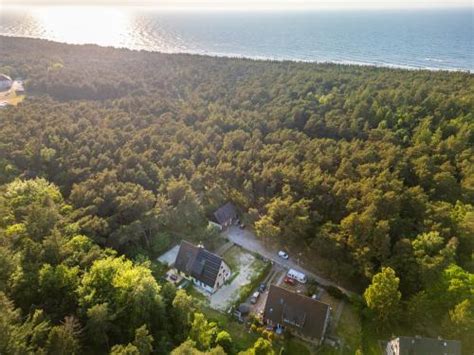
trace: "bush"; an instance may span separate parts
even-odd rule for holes
[[[239,275],[240,271],[235,271],[237,272],[234,272],[230,278],[225,281],[225,285],[228,285],[229,284]]]
[[[348,300],[348,296],[338,288],[333,286],[328,286],[327,285],[326,290],[328,293],[330,295],[335,298],[343,300]]]

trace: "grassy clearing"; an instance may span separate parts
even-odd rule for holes
[[[243,252],[241,248],[235,245],[228,250],[226,252],[223,256],[224,261],[228,264],[232,272],[238,272],[240,269],[241,264],[240,263],[241,256]]]
[[[340,318],[338,326],[336,330],[337,336],[343,339],[346,348],[350,351],[354,352],[362,347],[362,329],[359,315],[357,311],[353,305],[349,303],[346,303],[343,311]]]
[[[197,290],[195,286],[191,283],[189,286],[188,288],[187,286],[186,292],[190,295],[195,299],[196,299],[200,307],[208,306],[209,305],[209,301],[208,297],[201,292]]]
[[[218,311],[212,309],[206,306],[201,306],[200,309],[207,318],[208,320],[216,322],[220,328],[225,330],[229,332],[238,351],[242,351],[247,349],[252,346],[258,338],[258,335],[252,332],[249,333],[249,331],[244,324],[240,323],[231,317],[231,315],[225,314]]]
[[[208,242],[206,246],[208,250],[215,253],[218,249],[228,242],[228,240],[219,236],[217,236]]]
[[[311,353],[306,344],[302,341],[296,338],[291,338],[289,339],[284,341],[284,342],[280,349],[280,354],[289,355],[310,355]]]

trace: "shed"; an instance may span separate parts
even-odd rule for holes
[[[231,202],[227,202],[227,203],[220,207],[215,211],[213,215],[216,222],[224,228],[229,226],[238,218],[237,211],[235,207]]]

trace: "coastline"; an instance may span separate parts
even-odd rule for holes
[[[357,67],[368,67],[382,69],[417,71],[448,72],[474,74],[474,68],[469,69],[463,68],[445,68],[429,67],[413,66],[401,64],[389,63],[377,63],[349,60],[316,60],[292,58],[280,57],[250,56],[240,54],[199,51],[172,51],[154,50],[149,48],[139,47],[116,46],[110,45],[106,46],[94,43],[81,43],[65,42],[52,39],[46,37],[30,36],[21,36],[0,32],[0,41],[2,37],[18,39],[30,39],[60,44],[76,46],[95,46],[103,48],[110,48],[122,50],[126,50],[139,52],[156,53],[172,55],[186,55],[208,57],[214,58],[237,59],[243,59],[255,61],[270,62],[283,62],[316,64],[327,65],[356,66]]]

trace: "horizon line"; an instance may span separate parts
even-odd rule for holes
[[[134,2],[121,1],[115,2],[109,0],[87,1],[82,3],[72,0],[60,1],[62,0],[28,0],[19,2],[15,0],[3,0],[0,4],[0,10],[4,7],[15,8],[13,7],[23,8],[28,6],[55,7],[121,7],[152,8],[164,10],[221,10],[244,11],[267,10],[283,10],[287,11],[296,10],[442,10],[455,9],[460,10],[464,9],[474,11],[473,7],[463,3],[436,3],[428,6],[425,4],[389,4],[384,6],[377,3],[351,5],[334,4],[329,5],[321,4],[309,4],[304,1],[294,2],[290,4],[280,3],[269,4],[267,3],[253,4],[247,2],[240,4],[230,4],[226,5],[209,3],[200,5],[192,4],[188,2],[171,2],[157,3],[151,0],[141,0]]]

